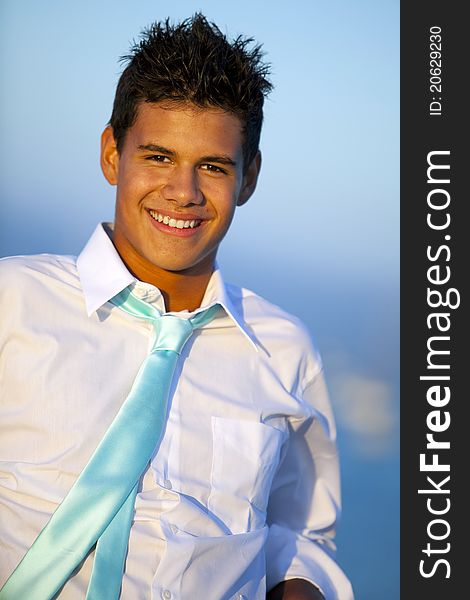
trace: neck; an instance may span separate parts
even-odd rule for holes
[[[211,264],[211,269],[204,272],[196,272],[192,271],[188,273],[184,271],[177,272],[165,271],[160,275],[153,273],[147,276],[142,276],[136,273],[135,276],[141,280],[152,284],[159,288],[164,298],[166,310],[177,312],[185,309],[192,311],[200,307],[210,278],[214,267]]]
[[[209,255],[197,264],[187,269],[179,271],[168,271],[149,262],[141,256],[129,245],[122,246],[119,236],[114,236],[113,242],[121,258],[131,273],[138,279],[158,287],[164,298],[166,310],[176,312],[186,309],[192,311],[200,307],[206,289],[214,268],[215,255]]]

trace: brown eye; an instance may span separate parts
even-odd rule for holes
[[[212,164],[205,164],[201,165],[201,168],[210,172],[217,173],[226,173],[226,171],[220,167],[217,166]]]
[[[157,162],[163,162],[161,163],[167,162],[171,162],[171,159],[170,161],[169,157],[162,155],[151,155],[146,157],[146,160]]]

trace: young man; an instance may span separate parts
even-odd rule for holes
[[[351,585],[334,561],[334,530],[340,503],[334,422],[324,385],[320,361],[301,322],[248,290],[226,284],[215,261],[218,248],[230,225],[235,210],[253,195],[261,164],[259,144],[264,96],[271,88],[259,48],[240,38],[231,43],[200,14],[174,27],[167,22],[154,24],[135,48],[118,84],[111,121],[102,136],[101,166],[106,179],[116,187],[115,224],[100,224],[79,257],[47,255],[2,260],[2,434],[0,443],[2,514],[1,598],[96,598],[233,599],[352,599]],[[190,331],[175,350],[165,324]]]

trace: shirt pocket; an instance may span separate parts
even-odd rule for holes
[[[152,598],[169,597],[168,591],[175,600],[184,600],[195,597],[207,600],[264,600],[266,596],[266,565],[265,546],[268,535],[268,527],[264,527],[252,532],[230,535],[193,535],[182,530],[172,528],[167,522],[162,522],[163,528],[167,542],[166,548],[154,577]]]
[[[211,475],[211,489],[208,501],[208,509],[233,533],[252,531],[265,525],[267,505],[273,478],[279,463],[281,447],[285,438],[284,432],[265,424],[252,421],[230,419],[221,417],[212,417],[213,453]]]

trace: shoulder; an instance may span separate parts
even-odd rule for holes
[[[9,296],[19,294],[23,295],[30,294],[49,288],[63,284],[72,285],[77,282],[76,260],[75,256],[47,254],[40,254],[36,255],[25,255],[8,257],[0,259],[0,279],[2,284],[0,290]]]
[[[76,261],[76,257],[71,255],[60,255],[43,253],[34,255],[23,255],[11,256],[0,258],[0,271],[3,275],[7,275],[15,276],[16,274],[38,272],[45,274],[56,271],[57,269],[64,270],[69,270],[74,267]]]
[[[226,289],[234,307],[242,317],[247,326],[252,332],[257,340],[275,362],[297,366],[303,373],[302,379],[304,384],[315,377],[322,369],[321,358],[312,338],[310,331],[302,320],[284,309],[249,289],[226,283]]]
[[[80,282],[77,274],[75,257],[69,256],[42,254],[38,255],[8,257],[0,260],[0,310],[6,317],[2,319],[1,334],[2,339],[14,333],[23,332],[29,337],[32,332],[56,327],[57,322],[66,323],[70,316],[70,307],[83,304]]]
[[[310,334],[306,326],[301,319],[251,290],[231,284],[226,284],[228,294],[236,310],[239,311],[246,323],[254,327],[261,328],[275,332],[279,335],[287,336],[296,343],[310,347],[312,344]]]

